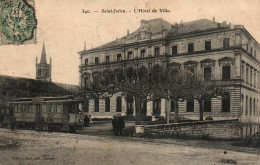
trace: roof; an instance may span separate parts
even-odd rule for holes
[[[119,46],[123,45],[127,43],[131,43],[136,42],[136,36],[141,34],[142,33],[148,32],[152,34],[154,34],[162,32],[162,30],[167,30],[168,32],[171,28],[172,24],[160,18],[156,18],[158,19],[146,20],[141,20],[141,25],[137,30],[130,34],[121,38],[108,43],[95,48],[89,50],[94,50],[103,48],[115,46]]]
[[[211,21],[207,19],[201,19],[199,20],[193,21],[179,24],[175,24],[171,30],[171,35],[172,33],[175,34],[188,33],[193,32],[207,30],[211,29],[218,28],[219,24],[218,22]]]
[[[175,25],[173,25],[166,21],[160,18],[156,18],[158,19],[146,20],[141,20],[141,25],[137,30],[132,33],[121,38],[108,43],[95,48],[90,49],[85,52],[91,51],[100,50],[99,49],[112,47],[117,46],[122,46],[126,44],[137,42],[137,37],[141,35],[151,34],[152,36],[163,32],[163,31],[167,31],[169,33],[167,33],[169,37],[175,35],[201,31],[219,28],[220,27],[230,27],[230,25],[227,25],[226,22],[221,23],[213,21],[206,19],[202,19],[189,22],[180,23],[180,24],[175,23]],[[162,35],[160,35],[161,37],[162,39]],[[154,38],[150,38],[148,39],[152,39]]]

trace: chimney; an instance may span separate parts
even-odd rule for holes
[[[129,35],[129,28],[127,31],[127,35]]]
[[[215,17],[213,15],[213,22],[215,22]]]
[[[227,23],[228,22],[224,21],[222,23],[225,27]]]
[[[181,27],[183,27],[183,21],[181,19],[180,26]]]

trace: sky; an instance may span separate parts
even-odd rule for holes
[[[29,78],[35,78],[35,58],[40,59],[42,49],[43,41],[45,42],[46,53],[48,62],[50,57],[52,58],[52,81],[55,82],[78,85],[79,81],[79,65],[80,61],[78,52],[84,50],[84,42],[86,42],[86,48],[91,49],[126,35],[128,30],[131,32],[135,31],[140,25],[140,21],[143,19],[147,20],[157,18],[161,18],[173,24],[175,23],[186,22],[201,19],[207,19],[211,20],[214,16],[217,23],[225,21],[228,23],[244,25],[245,27],[258,42],[260,42],[260,0],[180,0],[89,0],[35,0],[36,16],[38,22],[36,35],[37,39],[37,44],[12,45],[0,45],[0,75],[5,75]],[[167,9],[172,12],[167,13],[134,13],[134,9]],[[117,9],[126,10],[128,13],[118,13],[114,14],[108,13],[95,12],[104,9]],[[83,9],[91,11],[91,13],[82,13]]]

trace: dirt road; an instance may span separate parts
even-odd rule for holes
[[[256,154],[228,151],[225,155],[221,149],[193,147],[175,144],[171,144],[151,142],[144,140],[129,141],[129,138],[121,137],[105,137],[74,134],[62,133],[49,133],[45,132],[39,133],[34,131],[24,130],[16,130],[15,132],[5,129],[0,129],[0,134],[2,139],[12,140],[16,144],[5,147],[0,147],[0,164],[6,165],[13,164],[18,165],[51,164],[63,164],[67,165],[74,164],[101,165],[122,165],[138,164],[147,165],[188,164],[210,165],[211,164],[227,164],[221,162],[232,162],[236,161],[239,164],[260,164],[260,156]]]

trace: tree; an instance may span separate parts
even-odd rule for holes
[[[134,65],[136,66],[131,66],[127,67],[121,66],[123,67],[103,71],[92,74],[92,80],[90,76],[86,81],[85,85],[81,87],[81,96],[89,99],[100,98],[110,97],[116,93],[120,93],[126,97],[133,96],[135,100],[136,114],[136,125],[141,125],[141,115],[140,110],[141,100],[145,100],[148,101],[153,99],[155,95],[154,94],[161,82],[159,65],[156,66],[157,72],[154,68],[150,72],[143,66],[139,67],[139,65]]]
[[[162,80],[162,85],[159,86],[159,90],[156,91],[159,92],[155,95],[157,95],[168,100],[174,100],[174,112],[175,110],[174,122],[178,123],[179,117],[178,113],[179,111],[179,106],[178,104],[179,100],[183,100],[186,96],[187,94],[185,86],[185,81],[186,79],[183,70],[179,70],[179,65],[178,67],[174,67],[168,66],[165,71],[164,73],[165,77],[163,82]],[[167,116],[167,123],[169,123],[169,111],[168,109]]]
[[[199,120],[202,121],[203,121],[204,108],[204,104],[203,103],[206,99],[210,99],[215,97],[222,96],[227,92],[227,89],[226,89],[222,87],[214,81],[205,81],[203,80],[201,75],[197,74],[195,74],[187,73],[185,83],[185,87],[187,98],[192,98],[198,101],[200,108],[200,113]]]

